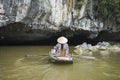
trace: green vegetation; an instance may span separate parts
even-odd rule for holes
[[[88,0],[77,0],[77,3],[76,8],[79,9],[83,6],[82,5],[86,4]]]
[[[105,18],[106,20],[106,18],[110,19],[114,19],[112,20],[114,21],[118,24],[120,24],[120,0],[95,0],[94,8],[95,10],[96,11],[100,14],[97,16]]]
[[[97,17],[100,17],[104,19],[108,19],[112,20],[116,22],[116,24],[120,24],[120,0],[93,0],[94,4],[94,7],[93,7],[96,13],[97,12],[99,13],[95,16]],[[89,1],[90,3],[90,0],[76,0],[78,1],[77,3],[77,7],[79,10],[84,3],[85,5],[85,1]]]

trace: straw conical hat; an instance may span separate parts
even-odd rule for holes
[[[58,43],[64,44],[68,42],[68,39],[66,37],[62,36],[61,38],[60,36],[57,40]]]

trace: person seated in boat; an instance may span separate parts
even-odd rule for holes
[[[69,54],[69,48],[68,43],[67,45],[68,39],[66,37],[62,36],[57,39],[58,44],[57,42],[56,46],[54,46],[55,52],[56,52],[56,56],[63,57],[67,57]]]

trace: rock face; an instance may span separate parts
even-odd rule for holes
[[[34,29],[37,25],[37,27],[41,27],[40,25],[42,24],[46,26],[47,27],[52,27],[50,28],[58,27],[56,28],[55,29],[59,28],[59,27],[62,23],[63,26],[70,26],[71,24],[72,18],[72,14],[70,13],[74,10],[73,6],[74,8],[74,0],[43,0],[45,1],[41,0],[1,0],[1,5],[0,3],[1,7],[0,5],[1,9],[0,8],[1,17],[1,21],[4,21],[4,23],[2,22],[0,22],[1,24],[0,26],[3,26],[10,23],[15,22],[22,22],[29,25],[33,26]],[[4,17],[6,18],[3,18]]]
[[[88,37],[89,38],[93,38],[97,37],[100,31],[106,30],[112,32],[119,32],[120,28],[119,30],[117,27],[112,28],[112,25],[111,27],[112,29],[109,28],[109,30],[107,27],[102,20],[103,19],[95,19],[94,16],[95,11],[93,9],[94,6],[93,5],[94,1],[90,0],[82,0],[78,2],[77,0],[0,0],[0,28],[5,28],[6,26],[9,27],[8,25],[12,23],[20,23],[24,24],[24,28],[26,28],[26,25],[28,29],[35,30],[43,30],[45,29],[50,31],[56,31],[58,32],[64,29],[68,28],[72,30],[73,31],[79,30],[84,30],[90,32],[91,32]],[[4,36],[2,34],[3,34],[5,30],[1,30],[1,34],[2,33],[0,36]],[[81,7],[79,8],[75,7],[78,6],[80,3]],[[46,33],[41,33],[43,34],[47,33],[45,32]]]
[[[83,44],[75,46],[74,49],[75,47],[74,51],[74,55],[79,56],[84,56],[84,58],[88,58],[88,56],[91,60],[91,56],[95,56],[100,55],[102,57],[108,57],[112,55],[113,56],[114,55],[118,56],[120,52],[119,47],[120,44],[116,43],[101,42],[99,42],[95,45],[94,46],[90,44],[88,44],[84,42]]]
[[[81,29],[93,31],[97,31],[98,24],[97,21],[93,21],[89,18],[84,18],[85,15],[86,17],[86,7],[88,4],[88,0],[81,1],[83,4],[80,9],[76,9],[75,7],[77,3],[77,0],[43,0],[45,1],[41,0],[1,0],[0,8],[1,7],[0,11],[1,15],[1,20],[5,22],[0,22],[1,23],[0,27],[1,26],[11,23],[16,22],[20,22],[30,25],[28,26],[33,26],[33,28],[40,27],[42,27],[41,24],[45,25],[47,28],[58,29],[63,27],[72,27],[72,26],[76,28]],[[98,22],[101,29],[103,27],[103,23]],[[92,19],[93,17],[93,13],[91,8],[90,15]],[[92,1],[91,4],[90,6],[92,6]],[[93,25],[94,23],[94,27]]]

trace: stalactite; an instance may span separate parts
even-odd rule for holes
[[[93,0],[90,0],[90,16],[92,20],[94,18],[93,11]]]
[[[62,19],[63,21],[65,14],[63,10],[62,17]]]
[[[68,8],[68,12],[71,12],[73,7],[73,0],[67,0]]]
[[[0,5],[2,4],[5,11],[5,16],[7,16],[8,20],[9,21],[3,21],[9,24],[10,23],[17,22],[30,23],[34,22],[38,23],[41,22],[43,24],[49,23],[50,26],[58,28],[60,27],[61,29],[61,25],[68,28],[69,27],[74,26],[75,29],[77,27],[79,29],[89,30],[92,31],[94,26],[94,30],[96,30],[98,27],[98,25],[101,31],[103,27],[104,26],[100,26],[103,25],[102,21],[94,20],[94,13],[93,7],[94,9],[93,4],[95,0],[0,0]],[[75,5],[76,3],[78,7],[79,5],[79,8],[75,9]],[[76,24],[75,20],[79,22]],[[75,1],[79,1],[78,3]],[[1,10],[0,13],[1,15]],[[5,23],[0,23],[3,24]],[[100,24],[102,25],[99,25]],[[111,26],[110,27],[111,29]]]

